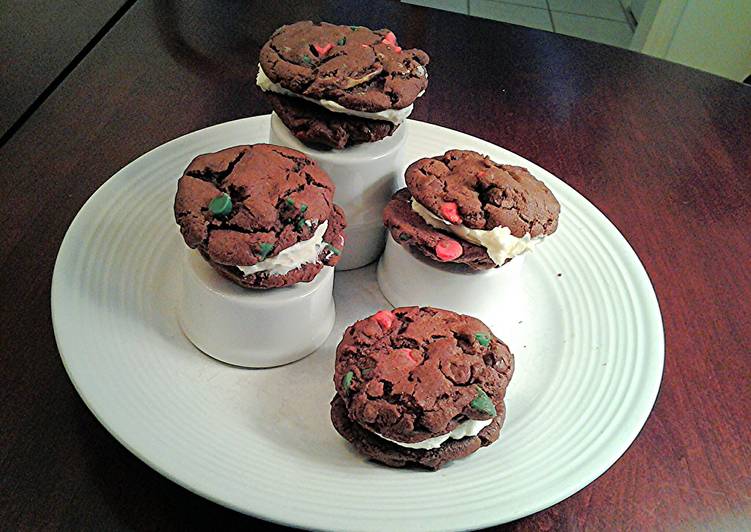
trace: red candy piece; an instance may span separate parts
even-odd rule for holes
[[[457,241],[445,239],[440,241],[436,246],[435,251],[438,258],[442,261],[451,261],[461,256],[463,252],[461,245]]]
[[[314,49],[315,49],[319,57],[323,57],[324,56],[333,48],[333,44],[332,43],[328,43],[322,46],[317,44],[313,44]]]
[[[393,32],[389,32],[386,36],[382,41],[382,43],[393,48],[395,52],[400,53],[403,49],[396,44],[396,38]]]
[[[390,329],[397,317],[392,312],[385,310],[379,310],[372,318],[385,330]]]
[[[441,213],[444,218],[453,224],[460,224],[462,220],[458,213],[458,207],[456,203],[452,202],[446,202],[441,205],[440,210]]]
[[[392,355],[393,363],[395,367],[408,371],[414,368],[422,362],[422,356],[417,352],[411,349],[405,348],[393,350]]]
[[[402,48],[397,45],[392,44],[383,40],[382,43],[385,44],[393,49],[396,53],[400,53],[402,50]]]

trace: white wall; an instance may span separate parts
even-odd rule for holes
[[[648,0],[632,43],[632,49],[739,81],[751,75],[751,0]]]
[[[641,19],[643,12],[647,2],[646,0],[630,0],[630,8],[632,13],[637,21]]]

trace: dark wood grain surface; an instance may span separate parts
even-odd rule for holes
[[[69,68],[93,46],[100,31],[108,26],[110,19],[114,23],[118,17],[120,9],[133,2],[126,0],[80,0],[65,2],[50,0],[2,0],[0,6],[0,78],[0,136],[4,136],[12,126],[28,112],[33,112],[37,101],[54,88],[59,80],[63,79]]]
[[[419,102],[412,117],[460,130],[506,147],[540,164],[580,191],[614,222],[641,258],[658,295],[665,326],[666,364],[662,387],[653,413],[635,443],[608,472],[578,493],[552,508],[506,526],[510,530],[592,529],[673,530],[692,528],[738,529],[751,527],[751,239],[751,88],[706,74],[622,50],[558,35],[389,2],[195,2],[137,1],[0,150],[2,232],[0,236],[0,354],[0,520],[3,528],[125,530],[252,526],[254,520],[210,503],[161,477],[115,441],[87,410],[65,374],[54,342],[49,307],[51,272],[65,230],[84,201],[113,173],[146,151],[184,133],[216,123],[270,111],[253,82],[259,47],[277,25],[305,18],[392,28],[404,45],[424,47],[431,55],[429,90]]]

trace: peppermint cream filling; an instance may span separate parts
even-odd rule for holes
[[[438,229],[448,230],[464,240],[484,247],[492,260],[499,266],[503,265],[506,260],[514,257],[533,249],[544,237],[531,238],[529,232],[520,238],[512,236],[509,227],[497,227],[491,230],[471,229],[462,224],[453,224],[434,214],[412,197],[411,209],[430,225]]]
[[[476,436],[480,431],[491,423],[493,420],[492,418],[488,420],[475,420],[469,419],[459,424],[455,429],[448,433],[421,441],[414,443],[408,443],[396,441],[386,437],[378,433],[374,433],[384,439],[400,446],[415,449],[433,449],[438,448],[449,439],[460,439],[470,436]]]
[[[303,99],[323,107],[330,111],[374,120],[379,120],[388,121],[398,125],[402,123],[411,113],[413,109],[413,104],[401,109],[391,109],[375,112],[368,112],[349,109],[331,100],[310,98],[293,92],[270,80],[265,73],[259,64],[258,66],[257,85],[262,90]],[[417,96],[420,97],[425,92],[423,91]]]
[[[278,254],[272,257],[267,258],[251,266],[237,266],[243,273],[246,276],[259,272],[267,272],[271,275],[283,275],[305,264],[318,261],[320,253],[326,245],[323,239],[328,226],[328,221],[325,221],[319,225],[310,239],[298,242],[291,246],[283,250]]]

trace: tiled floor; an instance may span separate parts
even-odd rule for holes
[[[628,48],[633,34],[633,28],[619,0],[512,0],[508,1],[492,0],[401,0],[407,3],[476,16],[564,34],[621,47]]]

